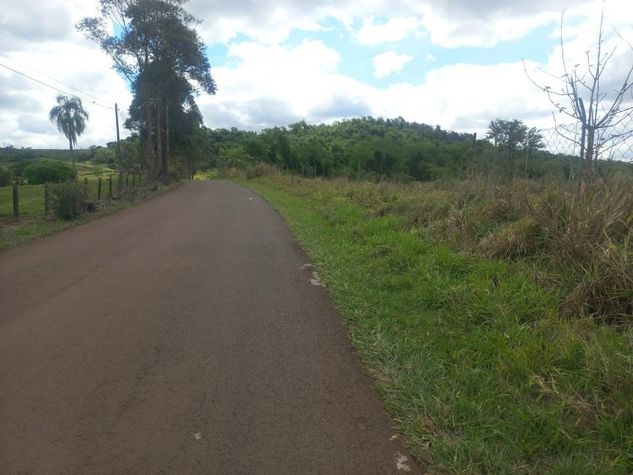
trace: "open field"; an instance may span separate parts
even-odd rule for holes
[[[523,216],[516,216],[502,189],[494,200],[489,196],[477,203],[477,191],[466,183],[414,185],[381,185],[343,181],[305,180],[280,176],[241,181],[269,200],[283,215],[310,254],[340,313],[348,321],[351,338],[412,451],[431,473],[492,473],[627,474],[633,472],[633,331],[624,314],[614,320],[569,311],[579,275],[567,264],[555,260],[546,238],[521,231]],[[535,187],[527,196],[544,196],[544,190]]]

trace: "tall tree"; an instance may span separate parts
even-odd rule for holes
[[[563,39],[564,16],[561,14],[560,33],[560,48],[562,72],[558,75],[548,74],[557,82],[555,86],[539,83],[532,78],[524,65],[526,74],[531,81],[544,92],[550,102],[561,115],[572,120],[570,124],[561,123],[554,118],[558,134],[576,144],[580,150],[580,157],[583,168],[579,188],[580,192],[592,181],[598,159],[616,148],[633,136],[633,129],[629,126],[633,118],[633,106],[630,102],[630,97],[633,90],[633,68],[629,57],[624,62],[625,66],[617,82],[605,75],[609,64],[614,57],[618,45],[609,48],[604,40],[604,6],[600,18],[595,49],[584,52],[586,61],[570,61]],[[633,53],[633,45],[620,38]]]
[[[498,151],[503,151],[506,159],[505,166],[507,176],[512,179],[514,175],[514,163],[518,150],[524,146],[528,130],[527,126],[520,120],[516,119],[511,120],[497,119],[490,123],[489,129],[486,138],[493,140],[494,152],[495,157],[499,156]]]
[[[76,145],[78,137],[85,131],[86,125],[89,115],[83,108],[81,99],[77,97],[71,97],[60,94],[56,97],[57,105],[52,108],[49,113],[49,117],[50,121],[55,123],[59,131],[63,133],[68,140],[72,165],[75,169],[74,150],[74,146]]]
[[[195,102],[195,96],[200,92],[215,94],[216,86],[210,72],[210,68],[204,45],[194,27],[197,20],[182,7],[186,0],[100,0],[102,16],[94,18],[84,18],[77,27],[99,45],[113,60],[115,69],[128,79],[135,95],[129,111],[130,117],[125,126],[138,132],[146,151],[150,177],[166,180],[169,170],[169,156],[173,143],[188,143],[183,137],[175,137],[176,133],[193,133],[202,125],[202,119]],[[114,34],[108,34],[108,24],[113,25]]]

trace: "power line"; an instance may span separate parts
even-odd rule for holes
[[[0,66],[1,66],[11,71],[35,82],[52,89],[67,95],[77,95],[49,84],[20,71],[10,67],[0,62]],[[93,104],[110,110],[115,110],[111,107],[100,103],[95,100],[91,100],[84,97],[85,101]],[[92,96],[81,92],[82,95],[92,97]],[[71,89],[76,89],[70,86],[65,85]],[[61,84],[64,84],[59,81],[55,81]]]
[[[65,83],[42,72],[30,66],[26,66],[22,64],[20,69],[25,69],[29,70],[33,73],[36,73],[45,78],[54,82],[62,85],[85,96],[92,98],[95,101],[100,101],[100,99],[96,97],[69,84]],[[0,56],[10,61],[14,61],[12,59],[1,53],[0,52]],[[20,63],[13,63],[16,64]]]

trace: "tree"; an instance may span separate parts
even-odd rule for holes
[[[523,145],[523,149],[525,153],[525,176],[528,177],[528,163],[534,151],[540,150],[544,148],[543,137],[539,130],[535,126],[526,131],[525,137]]]
[[[215,94],[216,87],[205,52],[205,46],[193,26],[198,21],[182,7],[186,0],[100,0],[101,18],[84,18],[77,27],[99,45],[113,60],[115,69],[129,80],[134,94],[126,127],[138,133],[146,152],[150,178],[164,179],[168,178],[170,152],[173,143],[184,144],[188,142],[184,137],[176,137],[176,134],[195,134],[202,124],[202,118],[194,99],[199,92]],[[114,35],[109,33],[106,24],[113,24]]]
[[[579,189],[584,189],[586,184],[591,182],[595,171],[598,159],[633,135],[633,129],[629,127],[619,131],[621,125],[632,119],[633,113],[633,106],[626,103],[633,88],[633,65],[627,68],[619,85],[604,87],[603,80],[608,65],[616,52],[617,45],[605,51],[604,8],[601,13],[595,50],[585,52],[586,63],[583,67],[579,61],[571,69],[565,48],[563,37],[564,14],[561,15],[560,42],[562,73],[557,75],[549,74],[556,82],[556,87],[540,84],[533,79],[524,64],[525,73],[531,81],[545,93],[549,101],[561,115],[572,119],[572,124],[563,124],[556,120],[557,115],[553,114],[558,134],[578,145],[580,150],[580,157],[583,169]],[[633,46],[628,45],[633,51]]]
[[[72,166],[75,167],[73,148],[76,145],[78,137],[84,132],[89,115],[83,108],[81,99],[77,97],[69,97],[61,94],[56,97],[57,105],[52,108],[49,113],[49,117],[50,121],[55,123],[59,131],[63,133],[68,140],[69,144]]]
[[[544,148],[541,132],[536,127],[528,128],[523,121],[517,119],[507,120],[498,118],[490,123],[486,138],[492,141],[493,145],[493,156],[496,162],[501,151],[506,160],[505,167],[507,173],[511,179],[514,174],[514,161],[518,154],[522,151],[525,159],[525,174],[527,177],[528,171],[528,161],[534,152]]]

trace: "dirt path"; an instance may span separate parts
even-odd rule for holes
[[[277,214],[254,193],[231,183],[191,182],[139,206],[8,251],[0,252],[0,473],[205,473],[209,474],[396,473],[416,470],[397,440],[381,405],[349,344],[343,323],[336,317],[326,289],[310,282],[312,274],[302,250]]]

